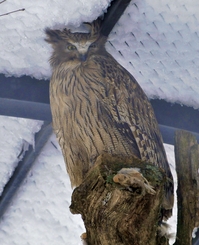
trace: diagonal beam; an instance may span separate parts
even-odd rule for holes
[[[160,125],[161,124],[166,125],[171,127],[189,130],[187,131],[199,132],[199,119],[198,121],[199,115],[199,110],[196,110],[191,107],[181,105],[176,103],[174,104],[169,103],[164,100],[155,99],[150,101],[156,114],[157,119]]]
[[[19,100],[7,98],[0,98],[0,115],[15,117],[18,117],[32,119],[46,121],[51,121],[52,119],[50,108],[50,106],[49,104],[32,101]]]
[[[107,14],[104,15],[104,19],[103,19],[101,32],[104,36],[108,36],[117,22],[120,18],[129,4],[131,0],[115,0],[111,2],[111,4],[107,10]]]
[[[14,99],[15,100],[26,101],[49,104],[49,91],[48,93],[49,87],[49,80],[40,80],[33,78],[29,76],[13,77],[15,76],[7,77],[3,74],[0,74],[0,98]]]
[[[33,146],[29,146],[29,150],[25,153],[25,155],[21,162],[19,162],[12,176],[6,185],[2,194],[0,198],[0,220],[6,211],[9,206],[10,203],[17,192],[17,191],[26,177],[29,171],[35,162],[41,151],[43,147],[46,143],[52,133],[52,130],[51,123],[47,122],[45,122],[41,129],[35,136],[35,145],[34,149]]]
[[[23,76],[19,78],[13,77],[6,77],[2,74],[0,74],[0,115],[19,117],[47,121],[51,121],[51,115],[49,103],[49,80],[38,80],[34,78],[27,76]]]

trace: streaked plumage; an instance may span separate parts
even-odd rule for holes
[[[100,26],[99,21],[94,21],[91,25],[91,29],[90,33],[71,33],[70,30],[64,29],[63,31],[46,29],[47,39],[45,40],[51,44],[54,50],[50,60],[52,71],[52,77],[50,83],[50,99],[53,121],[53,127],[56,134],[63,153],[72,186],[76,186],[80,185],[85,175],[94,163],[96,158],[100,153],[105,152],[127,156],[133,155],[139,158],[150,162],[164,169],[170,181],[166,189],[167,202],[164,206],[169,210],[173,204],[173,181],[163,145],[162,139],[152,107],[143,91],[132,75],[126,70],[106,51],[104,45],[107,39],[100,35]]]

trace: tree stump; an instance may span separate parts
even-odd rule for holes
[[[199,178],[198,174],[199,164],[199,146],[195,137],[191,133],[184,131],[177,131],[175,137],[175,148],[176,168],[178,179],[178,187],[177,191],[178,205],[178,214],[177,237],[174,245],[192,245],[192,234],[194,227],[199,227]]]
[[[136,158],[130,157],[132,158],[104,155],[99,156],[93,168],[88,173],[82,184],[73,191],[70,209],[73,214],[81,214],[86,228],[86,243],[89,245],[160,245],[168,245],[168,239],[163,236],[159,235],[159,223],[161,219],[161,209],[164,193],[164,186],[166,179],[164,172],[159,168],[151,164],[142,162]],[[127,186],[123,186],[114,182],[113,178],[121,168],[140,168],[140,171],[144,178],[146,178],[154,188],[155,192],[153,194],[143,191],[142,187],[138,185]]]

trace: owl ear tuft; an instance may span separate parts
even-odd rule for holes
[[[100,35],[101,28],[101,24],[102,20],[99,18],[95,20],[91,23],[85,22],[83,23],[87,26],[88,26],[91,37],[97,36]]]
[[[62,41],[62,38],[60,34],[61,34],[61,31],[57,30],[53,30],[49,28],[47,28],[46,27],[45,32],[47,36],[48,37],[44,40],[47,42],[53,44],[58,43],[61,39]]]

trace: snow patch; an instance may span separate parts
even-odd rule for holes
[[[8,181],[12,174],[15,168],[26,150],[28,145],[34,145],[34,137],[35,133],[39,131],[43,123],[44,122],[27,119],[7,117],[5,116],[0,116],[0,150],[1,148],[0,155],[0,164],[1,168],[0,175],[0,194],[1,194],[5,185]]]

